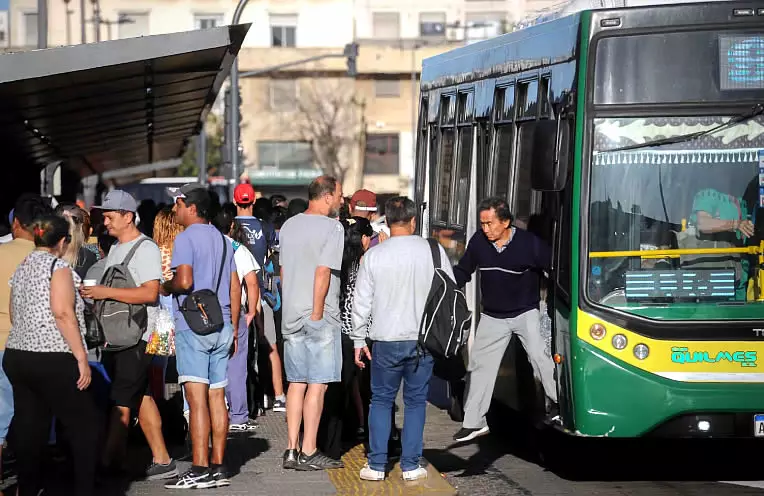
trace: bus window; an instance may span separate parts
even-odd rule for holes
[[[461,226],[466,225],[469,202],[469,184],[471,168],[473,146],[473,133],[472,122],[474,103],[474,92],[459,93],[458,102],[458,117],[457,126],[459,143],[458,148],[456,178],[453,197],[455,199],[450,209],[450,223]]]
[[[451,198],[451,184],[455,146],[455,132],[453,128],[447,128],[441,130],[441,150],[437,178],[437,195],[435,199],[437,208],[436,213],[436,220],[447,222]]]
[[[536,80],[518,84],[517,107],[517,119],[528,118],[536,118],[538,107],[537,103],[538,97],[538,81]]]
[[[472,127],[461,127],[459,130],[459,150],[458,167],[456,179],[455,194],[455,199],[451,209],[453,213],[452,217],[452,222],[462,226],[466,225],[468,205],[470,170],[472,155],[473,133]]]
[[[515,103],[515,86],[508,86],[504,92],[502,105],[501,108],[501,121],[514,121]]]
[[[518,162],[515,175],[513,179],[514,187],[514,213],[516,217],[528,217],[535,212],[533,191],[531,187],[531,170],[533,157],[533,153],[535,122],[526,122],[519,125],[519,141]]]
[[[502,198],[509,200],[509,187],[510,173],[513,161],[514,139],[514,128],[510,125],[498,127],[496,130],[496,151],[494,152],[496,156],[494,190],[493,194]]]
[[[550,76],[546,76],[541,78],[540,85],[540,110],[542,119],[547,119],[551,117],[551,106],[550,83]]]

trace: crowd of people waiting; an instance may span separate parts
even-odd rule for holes
[[[340,468],[343,443],[349,437],[368,441],[368,461],[359,474],[363,480],[384,480],[389,460],[399,454],[404,480],[418,480],[428,474],[420,463],[428,387],[433,369],[432,357],[420,353],[416,340],[435,268],[430,244],[416,233],[417,208],[406,196],[388,199],[383,217],[379,216],[375,193],[362,189],[346,200],[338,180],[324,175],[311,182],[308,201],[279,196],[257,199],[253,186],[245,183],[235,187],[233,203],[221,205],[215,195],[197,183],[168,189],[168,204],[146,209],[125,191],[113,190],[90,212],[74,204],[53,206],[38,195],[22,194],[9,216],[11,236],[0,244],[0,276],[9,282],[0,288],[0,445],[8,444],[16,456],[19,495],[38,494],[45,480],[41,475],[42,456],[50,437],[65,434],[74,465],[76,495],[94,494],[97,476],[122,475],[126,469],[126,436],[133,420],[139,425],[153,456],[144,475],[148,480],[172,480],[164,487],[179,489],[223,487],[230,484],[225,464],[226,441],[230,431],[255,431],[257,416],[266,408],[286,413],[289,440],[283,458],[284,469],[317,470]],[[487,432],[484,417],[498,363],[512,334],[520,335],[551,400],[555,399],[551,364],[536,333],[539,325],[539,285],[530,272],[549,270],[549,250],[531,233],[516,234],[506,201],[493,198],[480,204],[482,230],[453,272],[444,248],[439,247],[441,267],[462,286],[476,269],[500,268],[493,277],[484,277],[496,292],[480,325],[496,338],[477,344],[491,359],[486,364],[473,354],[468,368],[481,384],[468,390],[465,424],[454,439],[465,441]],[[183,398],[183,414],[190,439],[192,467],[181,474],[168,449],[159,405],[174,363]],[[152,353],[154,334],[168,318],[172,323],[173,353]],[[395,426],[395,397],[403,384],[405,425],[401,433]],[[520,282],[527,290],[506,299],[507,283]],[[89,328],[100,327],[104,340],[93,346]]]

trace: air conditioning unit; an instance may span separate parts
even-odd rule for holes
[[[444,22],[423,22],[420,26],[420,31],[422,36],[444,36],[446,27]]]

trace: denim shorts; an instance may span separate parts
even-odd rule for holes
[[[233,340],[233,325],[228,322],[221,331],[204,336],[199,335],[188,329],[176,331],[175,341],[176,349],[176,360],[179,384],[188,382],[208,384],[210,389],[224,388],[227,384],[227,366],[230,350]]]
[[[315,384],[325,384],[335,382],[340,382],[342,363],[341,335],[340,326],[324,319],[315,322],[306,317],[302,328],[298,331],[284,336],[284,363],[288,382]]]

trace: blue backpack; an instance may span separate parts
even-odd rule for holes
[[[280,285],[280,268],[277,232],[271,231],[268,241],[268,254],[261,272],[261,280],[262,284],[261,291],[262,297],[275,312],[280,310],[281,306]]]

